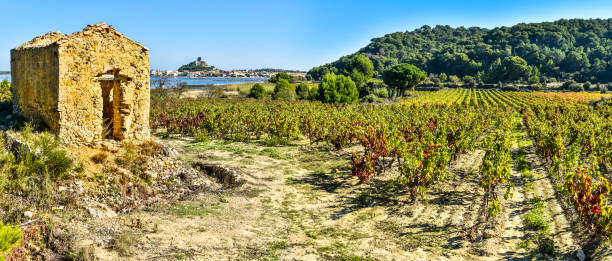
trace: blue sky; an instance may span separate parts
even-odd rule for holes
[[[612,18],[612,0],[578,1],[559,0],[555,1],[538,0],[490,1],[485,0],[461,1],[382,1],[179,1],[133,1],[129,0],[83,1],[57,1],[1,0],[0,5],[0,38],[0,70],[10,70],[10,49],[49,31],[70,33],[81,30],[88,24],[103,22],[113,25],[119,31],[150,48],[151,67],[159,69],[173,69],[200,56],[211,64],[223,69],[278,68],[307,70],[312,67],[332,61],[344,55],[352,53],[369,43],[371,38],[398,31],[409,31],[424,25],[479,26],[488,28],[525,22],[553,21],[562,18]]]

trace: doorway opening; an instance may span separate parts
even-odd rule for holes
[[[115,102],[116,98],[114,94],[119,86],[119,80],[101,80],[100,82],[102,90],[102,102],[103,106],[102,111],[102,133],[101,135],[103,139],[114,139],[114,124],[116,120],[115,117],[117,116]]]

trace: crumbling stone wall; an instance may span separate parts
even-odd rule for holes
[[[149,138],[149,122],[150,82],[148,49],[140,44],[125,37],[106,24],[88,25],[83,31],[68,35],[52,33],[37,38],[11,51],[14,96],[16,111],[23,111],[26,117],[41,119],[49,125],[65,143],[76,144],[88,144],[107,138],[134,140],[145,140]],[[111,135],[106,135],[104,117],[111,117],[112,126]],[[111,96],[111,100],[102,98]]]
[[[15,112],[20,113],[29,118],[34,119],[47,124],[53,131],[59,131],[58,93],[59,79],[58,46],[54,44],[45,46],[35,45],[28,45],[27,48],[24,47],[11,50],[11,78],[13,89],[13,101],[15,105],[20,105],[14,107]],[[35,39],[37,42],[56,39],[60,34],[53,32]]]

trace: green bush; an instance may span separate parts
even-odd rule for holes
[[[269,79],[269,82],[272,83],[276,83],[280,80],[283,79],[291,83],[293,83],[296,81],[295,77],[292,76],[284,72],[279,72],[274,76]]]
[[[5,225],[0,221],[0,261],[4,261],[7,254],[9,254],[11,249],[19,244],[22,238],[22,234],[21,230],[19,226],[12,227],[12,226]]]
[[[308,84],[304,83],[300,83],[296,88],[296,93],[299,99],[301,100],[308,99],[309,95],[310,88],[309,88]]]
[[[599,90],[601,94],[606,93],[608,92],[608,88],[604,85],[602,85],[604,84],[600,85]]]
[[[576,81],[571,80],[567,80],[561,87],[561,89],[577,92],[584,91],[583,85],[575,82]]]
[[[280,79],[276,84],[274,90],[273,99],[284,100],[295,100],[295,98],[296,94],[294,89],[293,89],[288,81],[284,79]]]
[[[583,89],[589,91],[587,90],[591,90],[592,86],[592,84],[588,81],[583,84]]]
[[[263,85],[258,83],[256,84],[254,84],[251,88],[248,96],[252,98],[259,99],[264,99],[267,94],[265,89]]]
[[[47,132],[34,134],[29,126],[26,126],[22,132],[22,138],[27,147],[19,151],[15,155],[3,150],[0,156],[0,192],[11,192],[22,195],[31,196],[36,200],[45,201],[54,189],[56,181],[67,178],[73,164],[72,159],[68,156],[67,152],[59,147],[59,142],[57,137]]]
[[[308,99],[311,100],[318,100],[318,87],[314,87],[309,90]]]
[[[389,93],[387,89],[388,88],[377,88],[372,90],[372,94],[373,94],[378,97],[383,98],[389,98]]]
[[[12,98],[11,90],[11,86],[7,79],[5,79],[1,82],[0,83],[0,102],[10,101]]]
[[[361,99],[362,102],[373,103],[380,103],[384,101],[383,99],[373,94],[370,94],[362,98]]]
[[[318,89],[318,100],[327,103],[353,103],[358,100],[359,94],[355,84],[350,77],[342,75],[337,75],[333,73],[328,73],[323,79]]]

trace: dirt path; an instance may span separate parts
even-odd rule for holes
[[[500,213],[500,224],[499,228],[502,237],[496,237],[492,238],[491,242],[487,242],[494,250],[494,256],[501,256],[505,259],[525,259],[526,252],[524,248],[519,248],[520,243],[525,240],[525,225],[522,216],[528,211],[528,205],[524,193],[521,188],[524,186],[521,176],[516,166],[517,162],[513,159],[511,170],[511,176],[509,181],[514,187],[508,198],[502,201],[502,213]],[[514,155],[518,153],[519,147],[515,141],[510,154]]]
[[[125,255],[133,259],[166,260],[393,260],[494,260],[526,257],[528,250],[518,247],[525,237],[522,215],[529,206],[525,202],[530,196],[516,190],[513,197],[503,202],[503,228],[491,238],[472,241],[463,238],[467,231],[479,222],[483,208],[483,191],[478,185],[478,168],[485,152],[479,149],[462,155],[449,166],[450,179],[427,193],[428,203],[411,203],[408,195],[391,182],[397,173],[391,171],[373,178],[369,184],[359,184],[346,167],[351,151],[331,152],[326,147],[290,146],[269,148],[254,144],[214,142],[194,143],[188,140],[170,140],[187,162],[217,163],[243,171],[246,184],[239,188],[205,192],[173,205],[121,215],[110,225],[100,220],[88,225],[107,232],[103,238],[86,241],[91,245],[98,245],[94,252],[102,252],[107,256],[119,257],[121,236],[126,234],[135,236],[123,243],[128,250]],[[574,244],[563,233],[563,222],[553,228],[560,233],[559,246],[564,249]],[[521,173],[512,171],[513,182],[522,188]],[[541,196],[547,196],[545,189]]]
[[[533,176],[533,182],[527,194],[530,199],[539,198],[544,202],[546,211],[551,218],[550,224],[551,228],[550,232],[553,237],[555,243],[555,247],[559,253],[571,256],[579,247],[575,241],[572,232],[572,226],[564,212],[564,210],[555,193],[555,186],[552,178],[548,172],[548,167],[544,162],[535,152],[535,147],[528,141],[527,153],[527,157],[530,163],[531,172]]]

